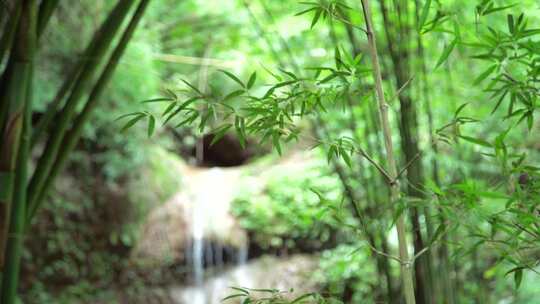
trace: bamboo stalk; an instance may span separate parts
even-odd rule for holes
[[[55,116],[63,101],[70,91],[77,80],[81,70],[84,64],[84,61],[81,61],[69,72],[63,83],[50,104],[49,103],[45,113],[38,121],[33,129],[31,140],[31,146],[33,147],[39,142],[45,131],[49,129],[52,122]]]
[[[9,19],[6,24],[5,29],[2,36],[0,40],[0,64],[4,60],[4,56],[6,56],[7,52],[12,46],[13,41],[15,34],[17,30],[17,26],[19,22],[20,14],[21,16],[22,5],[18,2],[13,9],[14,9]]]
[[[2,277],[2,286],[0,296],[0,302],[6,304],[12,304],[16,302],[16,297],[19,274],[20,262],[22,253],[25,218],[26,202],[27,173],[29,160],[29,147],[31,124],[31,113],[32,107],[31,103],[33,63],[36,45],[37,0],[27,0],[22,3],[21,19],[17,31],[17,42],[13,45],[12,57],[14,61],[13,68],[13,74],[7,79],[13,83],[8,84],[7,96],[17,98],[11,101],[15,104],[17,118],[22,124],[22,134],[20,134],[20,146],[16,156],[13,193],[9,194],[12,198],[9,225],[9,233],[5,250],[6,262]]]
[[[434,129],[433,114],[431,107],[428,76],[425,58],[424,46],[421,32],[417,33],[417,53],[419,61],[422,78],[422,88],[421,92],[423,96],[428,123],[429,141],[435,155],[439,154],[439,149],[434,137],[435,127]],[[437,268],[439,276],[431,275],[434,280],[433,285],[440,287],[438,292],[433,295],[438,295],[449,304],[454,304],[454,299],[452,289],[450,285],[450,277],[448,272],[449,262],[447,252],[447,246],[446,242],[442,242],[437,249],[439,264]],[[440,185],[439,164],[436,157],[432,157],[431,162],[431,171],[432,179],[436,185]],[[416,27],[419,28],[421,6],[419,0],[415,0],[415,5]],[[428,229],[428,238],[432,239],[433,233],[432,224],[428,216],[429,212],[425,210],[426,218],[426,225]],[[438,217],[442,225],[447,221],[441,209],[439,209]],[[428,257],[434,256],[433,251],[428,253]],[[445,233],[443,239],[447,237]]]
[[[4,257],[6,243],[10,220],[11,208],[17,172],[17,165],[21,135],[23,127],[24,111],[26,100],[26,88],[29,76],[29,63],[33,54],[33,37],[31,31],[33,24],[30,10],[32,3],[27,1],[20,4],[17,10],[25,16],[16,17],[20,24],[11,24],[14,28],[8,30],[18,34],[18,39],[11,47],[12,49],[8,65],[2,77],[2,92],[0,99],[4,114],[0,122],[0,128],[2,131],[0,145],[0,186],[0,270],[4,264]],[[23,6],[25,10],[23,13]]]
[[[379,63],[376,44],[376,40],[373,29],[369,0],[361,0],[366,26],[366,32],[371,59],[373,67],[373,75],[375,83],[376,93],[379,111],[379,117],[383,131],[388,167],[388,171],[391,177],[397,177],[397,169],[393,151],[392,136],[388,116],[388,105],[385,100]],[[403,287],[405,298],[407,304],[414,304],[415,300],[412,270],[407,245],[405,223],[403,213],[396,219],[396,226],[398,235],[399,249],[399,254],[401,262],[401,274],[403,282]],[[390,202],[394,205],[400,200],[400,189],[396,180],[389,184],[391,193]]]
[[[38,203],[37,200],[41,193],[45,192],[44,185],[49,184],[47,180],[56,160],[58,154],[63,148],[61,144],[74,115],[79,102],[83,95],[85,90],[90,84],[96,72],[99,62],[104,55],[132,5],[135,2],[131,0],[120,0],[102,25],[100,29],[95,35],[91,44],[94,45],[93,51],[89,58],[85,58],[86,62],[77,81],[74,86],[60,114],[60,116],[48,140],[43,153],[38,162],[37,167],[30,181],[28,189],[30,210],[34,210]]]
[[[405,0],[392,1],[393,13],[391,20],[385,0],[380,0],[380,6],[388,48],[393,68],[393,75],[398,89],[403,87],[410,81],[410,46],[410,31],[409,10]],[[407,189],[407,194],[413,197],[424,199],[422,188],[424,182],[422,162],[418,144],[418,128],[416,107],[406,89],[398,97],[400,105],[400,129],[401,145],[407,165],[406,173]],[[432,264],[429,253],[420,257],[415,263],[416,300],[420,303],[431,303],[433,295]],[[430,212],[429,208],[411,207],[410,212],[410,219],[412,226],[414,251],[415,255],[425,248],[425,244],[422,227],[426,228],[428,239],[432,232]],[[420,218],[423,214],[426,224],[422,226]]]
[[[37,27],[37,34],[38,40],[40,36],[41,37],[52,15],[52,14],[58,5],[59,4],[59,0],[43,0],[40,5],[39,8],[38,20]]]
[[[32,218],[35,214],[54,180],[63,167],[67,159],[69,154],[73,149],[78,141],[82,132],[84,126],[87,122],[95,108],[101,99],[104,91],[112,76],[126,48],[150,1],[151,0],[141,0],[132,18],[127,26],[111,56],[90,94],[82,111],[75,119],[71,128],[62,141],[62,148],[59,152],[49,175],[35,201],[29,205],[29,210],[26,222],[30,222]]]
[[[20,3],[16,3],[14,9],[13,7],[14,12],[9,12],[11,13],[5,25],[5,28],[0,39],[0,67],[5,59],[9,57],[9,51],[12,47],[14,37],[17,30],[18,25],[20,17],[22,6]],[[9,101],[3,100],[2,101],[0,97],[0,134],[4,132],[5,124],[9,109]],[[0,96],[6,96],[6,87],[8,83],[8,79],[6,79],[8,73],[12,68],[13,61],[9,60],[0,78]],[[1,147],[3,143],[0,143],[0,147]]]

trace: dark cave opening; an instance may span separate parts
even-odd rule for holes
[[[252,140],[247,140],[245,147],[242,147],[239,139],[235,136],[231,134],[226,134],[219,140],[212,144],[215,134],[207,134],[193,146],[189,154],[193,158],[197,160],[197,165],[203,167],[231,167],[244,165],[251,160],[267,152],[262,149],[257,147]],[[200,145],[200,150],[202,147],[202,161],[197,159],[197,145]]]

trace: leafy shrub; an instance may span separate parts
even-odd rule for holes
[[[240,220],[242,227],[252,232],[255,242],[264,248],[293,248],[303,241],[310,240],[326,242],[333,238],[338,219],[327,215],[333,209],[339,208],[335,202],[340,202],[341,187],[336,177],[328,171],[328,167],[323,160],[317,159],[300,169],[275,167],[265,172],[262,177],[266,184],[260,189],[247,183],[244,192],[240,194],[233,204],[233,212]],[[351,217],[346,210],[341,210],[345,212],[345,217]],[[323,196],[329,200],[321,200],[318,195]]]

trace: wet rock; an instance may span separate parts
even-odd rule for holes
[[[140,239],[131,257],[139,263],[158,265],[168,265],[172,263],[186,263],[198,252],[193,252],[193,246],[199,242],[204,242],[205,248],[214,243],[216,248],[234,248],[239,249],[245,247],[247,243],[247,234],[240,226],[238,222],[230,213],[230,205],[234,197],[235,185],[240,175],[239,170],[215,168],[210,169],[201,169],[183,173],[186,178],[186,191],[179,192],[163,205],[152,211],[143,227]]]
[[[236,292],[229,287],[233,286],[263,289],[276,289],[288,292],[291,288],[295,291],[286,294],[288,298],[294,298],[302,294],[315,291],[317,290],[317,285],[311,277],[311,273],[317,268],[318,260],[315,256],[303,255],[295,255],[284,258],[266,256],[235,267],[214,277],[208,279],[202,284],[198,286],[184,287],[176,287],[170,288],[170,297],[175,304],[219,304],[223,298]],[[228,304],[240,303],[239,298],[237,301],[233,300],[227,301]],[[255,293],[255,295],[265,295]]]

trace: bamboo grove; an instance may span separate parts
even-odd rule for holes
[[[516,175],[531,177],[536,167],[526,163],[524,154],[508,168],[510,153],[503,139],[509,132],[519,128],[525,120],[529,121],[528,128],[532,128],[534,107],[529,94],[528,108],[517,110],[513,108],[523,92],[516,87],[524,88],[532,79],[516,80],[501,67],[503,60],[518,60],[520,55],[497,54],[506,39],[516,41],[538,34],[538,29],[528,29],[523,15],[507,15],[511,38],[490,28],[486,38],[478,29],[476,41],[464,34],[458,12],[445,12],[430,1],[390,1],[380,0],[375,7],[379,18],[378,30],[373,30],[370,1],[361,1],[364,25],[357,25],[350,16],[357,7],[342,1],[302,2],[307,8],[296,15],[313,14],[311,28],[318,27],[323,19],[327,22],[335,49],[335,67],[299,67],[284,38],[267,32],[251,10],[249,3],[243,2],[251,17],[254,30],[260,35],[280,66],[280,71],[272,74],[277,83],[269,85],[262,97],[252,93],[256,80],[255,72],[245,81],[227,71],[221,71],[224,76],[238,85],[238,89],[220,97],[204,93],[185,80],[184,98],[172,92],[167,97],[145,101],[168,103],[162,115],[166,124],[179,117],[176,128],[197,122],[202,132],[209,123],[216,140],[232,129],[243,139],[253,133],[270,142],[279,153],[282,143],[304,136],[296,124],[297,118],[308,117],[316,127],[313,136],[327,152],[329,162],[342,182],[344,194],[359,222],[358,232],[372,250],[380,281],[375,293],[381,301],[398,302],[402,294],[407,303],[459,303],[460,282],[467,279],[454,258],[465,246],[457,241],[468,210],[463,206],[485,198],[507,199],[506,210],[480,219],[491,226],[491,236],[474,233],[477,228],[467,225],[466,230],[480,239],[467,252],[476,256],[481,244],[500,242],[500,261],[511,264],[510,271],[519,287],[524,269],[532,270],[538,262],[537,254],[528,250],[530,244],[538,242],[537,224],[533,214],[528,216],[531,226],[515,225],[525,211],[511,208],[523,195],[501,189],[502,185],[524,190],[523,186],[515,187]],[[492,143],[476,136],[461,134],[462,125],[479,123],[478,119],[462,115],[468,103],[454,104],[454,117],[440,127],[435,125],[430,97],[432,88],[429,83],[430,70],[445,69],[450,78],[452,72],[447,60],[457,46],[475,51],[486,47],[491,49],[474,58],[495,61],[489,69],[476,75],[475,86],[491,75],[493,80],[486,90],[499,98],[495,111],[508,94],[513,94],[507,118],[519,118]],[[469,182],[459,172],[450,180],[443,180],[437,154],[441,148],[454,147],[453,153],[460,159],[459,142],[494,149],[494,153],[485,152],[497,161],[502,157],[506,161],[503,181],[480,190],[467,188]],[[330,130],[323,119],[329,103],[342,103],[348,114],[349,136],[335,137],[341,130]],[[423,39],[434,36],[445,44],[434,65],[428,68]],[[486,18],[514,6],[497,6],[491,1],[481,1],[474,12],[478,18]],[[395,223],[400,247],[396,256],[389,251],[386,225]],[[126,127],[147,118],[150,134],[157,118],[149,112],[130,113]],[[419,136],[419,115],[425,115],[429,137],[422,148]],[[390,274],[389,263],[397,261],[401,266],[401,281]],[[394,209],[391,223],[381,220],[380,213]],[[350,187],[350,179],[357,179],[365,188],[360,192]],[[242,106],[234,108],[226,102],[233,99],[244,99]],[[336,37],[335,26],[345,27],[346,37]],[[476,297],[479,304],[489,300],[482,290]],[[376,36],[384,41],[384,52],[377,49]],[[401,151],[394,151],[394,137],[399,137]],[[534,51],[525,47],[523,56],[536,57]],[[398,114],[390,121],[388,110],[394,109]],[[529,234],[521,240],[512,240],[514,235]],[[530,200],[528,210],[535,210],[537,203]],[[196,103],[205,103],[205,111],[201,113]],[[379,53],[384,55],[383,67],[379,67]],[[363,31],[367,37],[367,47],[360,38]],[[381,185],[387,185],[386,195],[379,192]],[[277,53],[277,48],[287,50],[285,57]],[[399,110],[389,104],[395,99],[399,104]],[[271,12],[265,9],[266,18],[272,20]],[[209,122],[219,113],[220,119],[213,123]],[[366,63],[363,54],[369,55],[370,63]],[[372,81],[365,79],[372,72]],[[375,134],[376,141],[367,140]],[[498,83],[508,83],[496,89]],[[410,243],[414,251],[408,252]]]
[[[375,269],[377,283],[372,289],[373,303],[462,303],[465,294],[479,303],[493,303],[486,277],[494,265],[503,265],[518,290],[526,274],[537,275],[540,260],[539,177],[538,156],[520,143],[520,138],[534,133],[536,122],[540,49],[536,46],[540,28],[536,28],[521,5],[484,0],[460,7],[460,1],[402,0],[355,1],[329,0],[299,2],[304,10],[289,12],[296,18],[309,18],[309,31],[323,30],[329,32],[325,46],[332,50],[332,65],[305,65],[287,37],[266,27],[277,19],[265,0],[241,1],[236,5],[249,16],[250,28],[272,60],[271,64],[262,63],[263,68],[241,76],[228,69],[216,71],[219,76],[206,82],[225,81],[236,89],[222,94],[183,78],[178,86],[165,89],[163,96],[142,101],[154,109],[128,113],[118,118],[124,131],[143,121],[151,137],[161,125],[173,129],[191,128],[214,135],[212,144],[233,132],[244,146],[255,137],[281,154],[290,142],[309,140],[326,154],[329,166],[342,185],[343,204],[330,200],[311,188],[323,204],[331,205],[326,213],[369,248],[369,258]],[[1,34],[2,80],[0,86],[1,169],[0,208],[0,262],[2,273],[1,302],[10,304],[16,301],[23,237],[80,138],[82,129],[96,109],[120,59],[150,0],[118,0],[38,121],[33,121],[33,64],[44,30],[59,1],[24,0],[16,2]],[[455,85],[456,72],[451,59],[456,53],[476,63],[465,84]],[[292,302],[311,301],[326,303],[326,298],[311,293]],[[491,111],[473,111],[475,98],[481,98]],[[482,92],[470,98],[460,94],[465,86]],[[497,258],[487,264],[481,260],[487,250]],[[343,218],[341,208],[353,214],[354,225]],[[252,301],[249,289],[240,289],[238,296]],[[468,281],[478,282],[478,290],[470,291],[465,286]],[[470,259],[471,267],[460,262],[462,258]],[[433,101],[445,95],[444,105]],[[491,130],[482,134],[475,130]]]
[[[2,268],[1,303],[15,303],[16,299],[23,240],[27,230],[44,199],[54,180],[64,165],[70,152],[78,141],[82,128],[95,108],[149,2],[145,0],[139,1],[121,0],[109,14],[72,71],[65,79],[55,99],[51,102],[46,114],[35,125],[32,121],[32,112],[33,68],[35,55],[40,46],[40,35],[44,32],[48,22],[59,1],[25,1],[15,1],[12,9],[15,13],[9,16],[8,24],[2,34],[2,51],[0,59],[4,62],[1,85],[0,119],[2,128],[1,165],[2,186],[1,191],[1,213],[0,264]],[[44,147],[41,155],[35,164],[35,168],[31,173],[31,155],[35,148],[43,143]]]

